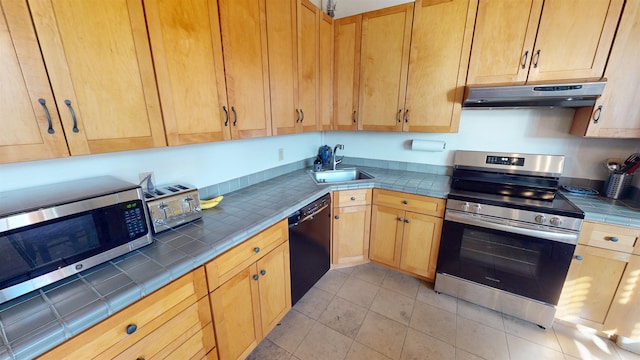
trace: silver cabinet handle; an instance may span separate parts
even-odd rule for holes
[[[538,65],[540,57],[541,51],[539,48],[536,52],[535,57],[535,59],[533,63],[535,69],[536,68],[538,67]]]
[[[229,114],[227,109],[226,106],[221,107],[223,108],[225,115],[225,120],[224,125],[225,127],[228,126],[229,120]]]
[[[301,117],[300,122],[302,123],[304,119],[305,115],[304,114],[303,109],[300,109]]]
[[[598,106],[594,112],[593,115],[593,122],[594,124],[598,124],[598,122],[601,116],[602,108],[603,110],[603,105],[598,105]]]
[[[237,122],[237,114],[235,109],[233,105],[231,108],[231,109],[233,113],[234,117],[233,126],[236,126]]]
[[[524,69],[526,68],[526,65],[528,57],[529,51],[527,51],[529,50],[525,51],[523,58],[523,60],[521,64],[521,68]]]

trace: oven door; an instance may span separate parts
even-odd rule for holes
[[[451,210],[447,210],[449,216],[445,216],[438,259],[437,272],[453,276],[553,305],[557,304],[575,248],[575,243],[543,239],[544,235],[536,236],[535,231],[525,230],[514,226],[510,220],[508,225],[500,224],[496,221],[482,221],[480,216],[467,214],[463,215],[474,219],[466,223],[460,219],[452,220]],[[553,230],[553,236],[559,235],[557,230]],[[513,233],[507,230],[513,228]],[[576,241],[578,235],[574,234]]]

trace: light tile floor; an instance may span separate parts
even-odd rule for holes
[[[640,360],[640,356],[621,349],[612,342],[596,336],[591,332],[556,323],[545,331],[530,323],[433,291],[432,285],[373,264],[329,271],[296,305],[250,355],[248,359],[297,359],[301,360],[324,359],[333,360],[421,359],[492,360],[509,359],[518,360],[593,359]]]

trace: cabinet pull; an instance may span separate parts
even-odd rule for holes
[[[225,115],[225,120],[224,125],[225,127],[228,126],[229,120],[229,114],[227,109],[226,106],[221,107],[223,108]]]
[[[407,200],[403,200],[403,202],[402,203],[406,205],[408,204],[408,201]]]
[[[353,123],[356,123],[356,110],[354,110],[353,113],[352,117],[353,121]]]
[[[408,123],[409,119],[409,109],[406,109],[405,114],[405,123]]]
[[[256,247],[253,249],[255,253],[259,253],[260,252],[260,248],[258,247]]]
[[[254,275],[253,276],[253,280],[257,280],[255,281],[259,280],[259,276],[256,274]]]
[[[139,357],[135,360],[145,360],[145,358],[143,357]]]
[[[351,200],[354,201],[356,200],[356,197],[351,197]]]
[[[535,69],[536,68],[538,67],[538,63],[540,58],[541,51],[539,48],[536,52],[535,57],[535,59],[533,63]]]
[[[402,109],[401,109],[398,111],[397,118],[398,123],[402,123],[401,122]]]
[[[296,123],[300,122],[300,110],[298,109],[296,109],[297,119],[296,118]]]
[[[46,105],[46,103],[45,99],[41,98],[39,98],[38,101],[44,109],[45,113],[48,123],[48,128],[47,132],[50,134],[54,134],[55,132],[55,130],[53,129],[51,117],[48,109]]]
[[[410,219],[405,219],[405,223],[408,223],[406,224],[410,223]]]
[[[126,328],[126,333],[130,335],[137,331],[137,325],[135,324],[128,324]]]
[[[598,106],[594,112],[593,115],[593,122],[594,124],[598,124],[599,119],[600,119],[603,106],[604,105],[598,105]]]
[[[613,236],[611,238],[610,236],[610,241],[613,242],[618,242],[619,240],[617,237]]]
[[[528,55],[529,51],[527,49],[524,54],[522,63],[521,64],[521,68],[524,69],[526,68],[527,58],[528,60]]]
[[[576,257],[575,255],[575,259],[579,261],[583,260],[583,257],[581,255],[577,255]]]
[[[260,273],[262,276],[266,275],[266,269],[265,271],[264,269],[260,271]]]
[[[339,217],[337,214],[335,217],[336,220],[340,218]]]
[[[405,220],[401,217],[399,217],[398,220],[399,222],[403,222]]]
[[[304,110],[300,109],[301,117],[300,122],[302,123],[304,119],[305,116],[303,111]]]
[[[237,114],[235,109],[233,105],[231,108],[231,109],[233,113],[234,117],[233,127],[234,126],[236,126],[237,120]]]
[[[77,126],[77,122],[75,113],[71,104],[71,101],[67,99],[65,99],[64,102],[65,104],[68,108],[71,114],[73,122],[73,127],[72,131],[76,133],[80,132]]]

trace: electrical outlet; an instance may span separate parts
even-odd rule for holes
[[[278,151],[278,161],[283,161],[284,157],[284,152],[283,148],[279,148]]]
[[[150,179],[152,183],[155,187],[156,182],[155,180],[154,173],[152,172],[141,172],[143,173],[139,173],[139,181],[142,183],[146,177],[150,175]],[[144,186],[142,187],[145,188],[146,188],[147,184],[145,183],[140,185]]]

